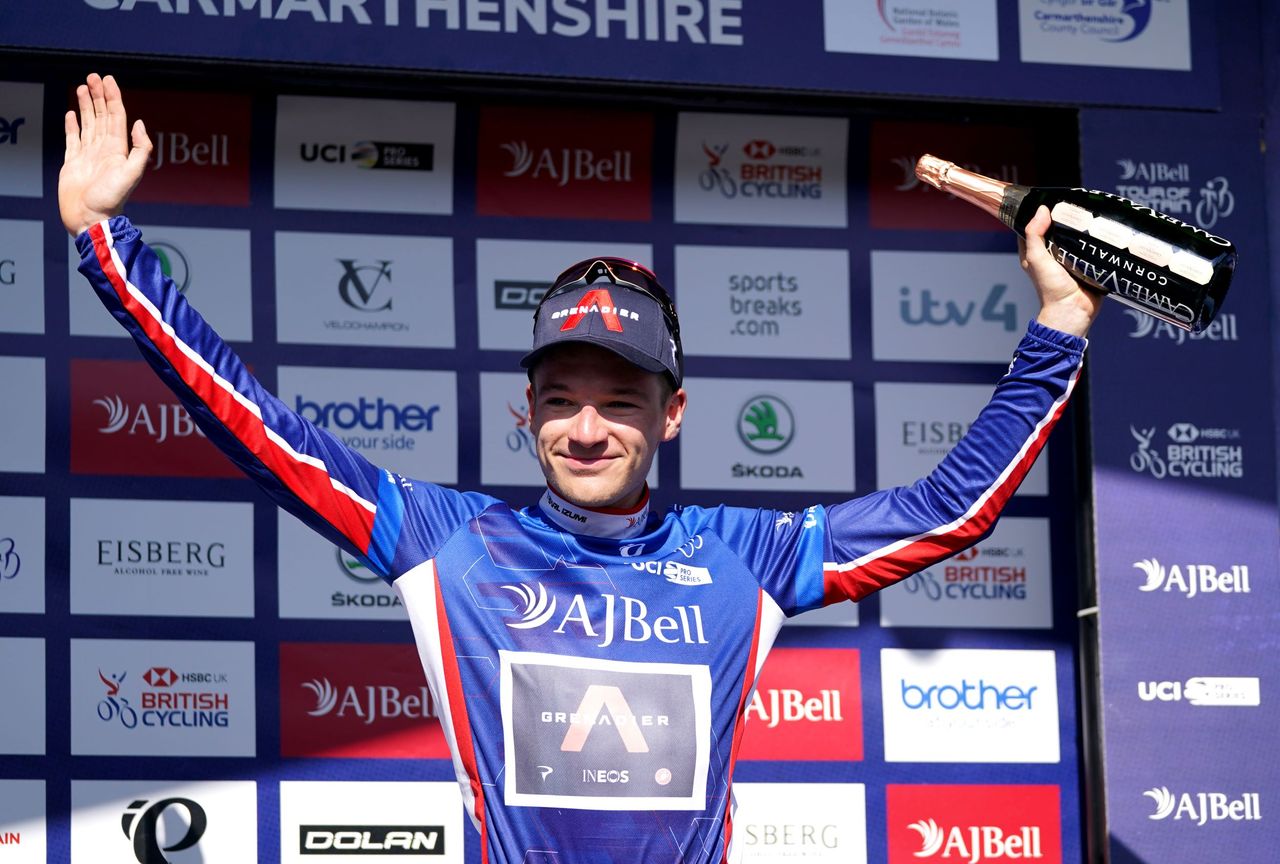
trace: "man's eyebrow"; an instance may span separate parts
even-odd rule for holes
[[[648,395],[646,390],[640,386],[619,385],[606,388],[609,396],[624,396],[642,398]],[[538,388],[538,392],[567,392],[573,389],[570,385],[558,380],[552,380],[544,383]]]

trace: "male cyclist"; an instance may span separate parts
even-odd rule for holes
[[[527,355],[529,420],[547,487],[535,506],[517,509],[487,495],[450,490],[380,469],[267,394],[233,353],[184,300],[122,212],[152,146],[140,120],[130,130],[117,83],[91,74],[66,118],[66,159],[59,182],[60,212],[82,255],[81,271],[209,437],[277,502],[381,574],[402,596],[485,862],[709,862],[727,859],[732,839],[730,781],[751,693],[774,638],[785,617],[842,600],[857,600],[968,546],[985,535],[1038,454],[1063,409],[1081,368],[1085,334],[1100,304],[1052,260],[1043,243],[1047,211],[1030,224],[1022,260],[1043,304],[987,408],[935,472],[913,485],[798,514],[727,507],[651,511],[645,478],[659,444],[677,437],[687,403],[676,311],[651,271],[608,256],[573,265],[556,280],[535,315],[533,348]]]

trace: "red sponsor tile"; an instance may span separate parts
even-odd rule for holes
[[[508,107],[482,109],[479,122],[476,208],[480,215],[521,216],[648,221],[651,217],[651,163],[653,124],[651,115],[625,112],[594,112]]]
[[[297,757],[377,758],[449,758],[447,744],[414,647],[408,644],[364,644],[286,643],[280,646],[281,755]]]
[[[133,201],[238,206],[250,204],[249,164],[251,102],[249,96],[241,94],[203,93],[196,95],[181,92],[129,90],[126,103],[130,118],[142,118],[155,147],[142,181],[131,197]]]
[[[988,862],[1032,861],[1042,864],[1061,864],[1060,787],[1049,785],[888,785],[886,813],[889,864],[919,864],[923,862],[981,864]]]
[[[976,207],[915,179],[914,168],[916,160],[926,153],[954,162],[965,168],[998,179],[1032,186],[1037,181],[1034,136],[1030,129],[999,126],[981,126],[896,122],[877,122],[872,124],[869,173],[870,225],[876,229],[1008,231],[997,219]]]
[[[853,649],[777,648],[770,653],[747,713],[747,721],[739,758],[750,760],[855,761],[863,758],[859,651]]]
[[[71,472],[81,474],[195,477],[241,477],[241,472],[206,439],[174,394],[160,381],[150,367],[140,361],[89,360],[73,359],[70,365]]]

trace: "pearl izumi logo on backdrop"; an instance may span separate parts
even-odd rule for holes
[[[294,757],[367,758],[448,758],[448,753],[435,702],[430,694],[416,652],[408,644],[359,644],[283,643],[280,648],[281,756]]]
[[[443,214],[452,213],[454,104],[400,100],[281,96],[276,100],[275,207],[347,211]]]
[[[141,183],[131,197],[133,201],[238,206],[247,206],[250,202],[249,161],[251,99],[245,94],[201,93],[199,99],[192,99],[189,94],[166,91],[141,91],[129,89],[127,103],[130,116],[144,119],[154,147]]]
[[[1007,126],[886,121],[874,121],[871,126],[869,196],[871,228],[883,229],[940,230],[1007,232],[1007,228],[997,219],[963,201],[921,182],[915,175],[915,165],[922,152],[921,141],[946,141],[947,158],[961,167],[1000,180],[1028,185],[1036,183],[1036,148],[1031,129]],[[1025,278],[1018,274],[1015,286]]]
[[[1259,792],[1242,793],[1217,791],[1173,792],[1166,786],[1152,788],[1141,793],[1153,802],[1154,812],[1148,814],[1148,818],[1155,821],[1186,822],[1200,828],[1209,823],[1262,821]]]
[[[889,785],[886,790],[886,814],[889,864],[914,864],[920,860],[951,864],[992,864],[996,862],[1033,861],[1039,864],[1062,864],[1059,790],[1058,786],[970,785]]]
[[[450,238],[388,235],[326,234],[309,232],[276,232],[276,306],[288,312],[277,316],[277,336],[280,342],[308,344],[401,346],[451,349],[454,345],[453,256]]]
[[[71,385],[71,467],[72,473],[157,476],[240,477],[240,472],[207,441],[186,410],[142,361],[70,360]]]
[[[747,760],[858,761],[863,758],[862,707],[859,651],[850,649],[777,648],[770,653],[746,712],[747,719],[740,758]]]
[[[843,227],[847,224],[845,179],[848,120],[841,118],[827,118],[693,113],[683,112],[678,118],[675,188],[675,218],[677,222]]]
[[[256,784],[249,781],[214,781],[194,782],[174,780],[122,781],[76,781],[71,782],[71,855],[73,860],[106,861],[134,864],[169,864],[181,861],[258,861]]]
[[[651,171],[653,120],[649,114],[618,112],[585,112],[542,108],[484,107],[480,112],[476,196],[476,211],[482,215],[647,221],[651,218]]]
[[[1166,428],[1130,424],[1129,430],[1136,447],[1129,459],[1129,466],[1133,471],[1159,479],[1171,478],[1240,479],[1245,476],[1245,456],[1239,429],[1222,427],[1203,427],[1186,421],[1173,423]]]
[[[905,0],[878,0],[874,3],[853,4],[823,0],[825,49],[829,52],[928,57],[993,61],[998,59],[996,0],[933,0],[926,4]]]
[[[1018,0],[1019,41],[1022,62],[1151,69],[1188,70],[1192,68],[1188,0],[1145,0],[1121,3],[1116,0]]]

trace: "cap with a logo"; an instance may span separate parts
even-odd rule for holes
[[[683,358],[677,316],[669,297],[652,272],[636,263],[616,258],[602,257],[585,260],[567,269],[548,290],[535,313],[533,347],[521,360],[521,367],[530,368],[552,347],[566,342],[585,342],[610,350],[646,371],[667,374],[677,388],[683,381]]]

